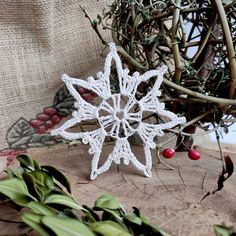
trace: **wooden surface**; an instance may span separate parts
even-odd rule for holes
[[[82,204],[86,204],[92,206],[96,198],[105,192],[113,194],[117,196],[127,210],[131,211],[133,206],[140,208],[152,221],[160,226],[171,235],[186,236],[210,236],[215,235],[211,227],[215,224],[224,224],[228,226],[236,226],[236,194],[235,190],[236,182],[236,173],[226,182],[223,190],[211,196],[200,202],[200,200],[205,193],[215,187],[221,168],[221,163],[218,159],[220,154],[216,153],[202,154],[201,160],[197,161],[188,160],[187,153],[177,153],[168,163],[176,167],[175,171],[169,170],[161,164],[157,165],[155,155],[153,155],[154,164],[153,169],[153,178],[147,178],[145,177],[131,165],[127,166],[121,165],[118,169],[115,164],[107,173],[103,174],[93,181],[89,180],[91,158],[87,153],[87,146],[82,146],[72,147],[68,150],[66,146],[59,146],[48,149],[42,149],[32,150],[32,156],[42,164],[52,165],[58,168],[68,176],[73,186],[73,194]],[[0,221],[0,235],[19,235],[17,225],[12,223],[8,224]],[[104,151],[104,155],[111,151],[111,147],[107,146]],[[141,156],[141,148],[135,148],[135,153]],[[4,215],[7,210],[0,209],[1,218],[5,217]],[[13,218],[13,212],[8,214],[7,218]],[[236,160],[236,155],[231,155],[232,160]]]

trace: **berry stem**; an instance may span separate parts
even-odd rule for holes
[[[161,143],[157,144],[156,147],[158,149],[159,149],[166,144],[172,141],[172,140],[176,138],[176,134],[175,134],[169,138]]]

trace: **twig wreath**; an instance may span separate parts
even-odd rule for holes
[[[148,71],[141,75],[137,71],[133,75],[129,75],[129,69],[123,69],[121,60],[118,54],[114,43],[109,44],[110,51],[107,55],[104,66],[104,72],[98,72],[96,79],[89,77],[87,81],[70,77],[64,74],[62,78],[72,96],[77,100],[74,105],[77,110],[72,113],[72,118],[68,120],[60,127],[52,131],[52,135],[59,135],[69,140],[75,140],[82,139],[82,143],[90,145],[89,153],[93,156],[91,167],[91,173],[90,178],[95,179],[98,175],[107,171],[113,162],[119,165],[122,157],[124,164],[128,165],[131,162],[137,169],[143,171],[145,176],[151,177],[152,159],[151,150],[156,147],[154,140],[155,137],[164,135],[164,130],[186,122],[185,117],[179,117],[175,114],[169,111],[165,110],[165,104],[159,102],[158,97],[162,94],[159,89],[162,82],[164,73],[167,71],[167,67],[163,66],[158,69]],[[136,133],[139,135],[143,143],[145,159],[145,164],[141,163],[135,156],[132,151],[128,138]],[[70,132],[66,131],[82,121],[96,119],[101,127],[95,130],[84,132]],[[98,106],[92,105],[83,99],[74,86],[80,86],[96,93],[103,101]],[[113,150],[107,158],[104,164],[98,167],[98,164],[106,135],[112,137],[115,141],[115,145]],[[135,97],[139,83],[148,81],[152,77],[157,78],[152,89],[143,97],[139,101]],[[143,112],[152,112],[169,119],[169,122],[157,124],[151,124],[143,122]],[[119,83],[119,93],[112,93],[110,83],[111,67],[114,59]],[[126,104],[122,106],[121,101],[123,96],[127,98]],[[137,125],[135,127],[131,126],[134,121]]]

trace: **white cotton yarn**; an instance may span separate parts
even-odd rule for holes
[[[91,167],[91,179],[95,179],[98,175],[107,171],[110,167],[112,163],[120,164],[121,158],[126,166],[131,162],[137,169],[143,171],[146,177],[151,177],[152,160],[151,149],[156,147],[154,140],[155,136],[163,136],[163,129],[171,128],[186,121],[185,117],[179,117],[175,114],[164,109],[165,105],[159,102],[158,98],[161,94],[159,89],[162,82],[164,73],[167,71],[167,67],[163,66],[158,69],[148,71],[141,76],[137,71],[131,76],[128,69],[123,69],[121,60],[118,54],[114,43],[109,44],[110,51],[105,59],[104,72],[98,72],[97,79],[89,77],[87,81],[70,77],[64,74],[62,78],[72,96],[76,99],[75,105],[76,111],[72,113],[72,118],[68,120],[61,126],[50,133],[53,135],[59,135],[69,140],[73,140],[82,139],[82,143],[90,145],[89,153],[93,156]],[[136,158],[131,149],[128,137],[136,133],[139,134],[143,143],[145,158],[145,163],[143,164]],[[65,130],[72,127],[82,121],[92,119],[97,119],[101,127],[93,131],[73,133]],[[98,107],[87,102],[82,98],[73,85],[81,86],[96,93],[102,100],[101,104]],[[115,139],[115,147],[102,166],[98,167],[98,164],[103,146],[104,140],[107,135]],[[152,89],[140,101],[136,100],[135,95],[139,84],[150,79],[152,77],[157,77],[156,81]],[[149,124],[142,121],[144,111],[156,113],[159,115],[169,118],[169,122],[158,124]],[[116,66],[119,83],[120,93],[112,94],[110,87],[110,79],[111,67],[113,59]],[[121,109],[121,95],[128,98],[125,106]],[[138,111],[131,111],[134,106],[139,107]],[[136,122],[137,126],[135,128],[131,126],[131,122]],[[107,115],[99,115],[101,111],[105,111]]]

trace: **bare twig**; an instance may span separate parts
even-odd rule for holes
[[[215,129],[215,133],[218,146],[219,147],[220,155],[222,162],[223,167],[223,171],[226,171],[226,165],[222,150],[220,141],[220,137],[219,133],[217,129]],[[213,127],[216,128],[214,123],[213,122]]]

